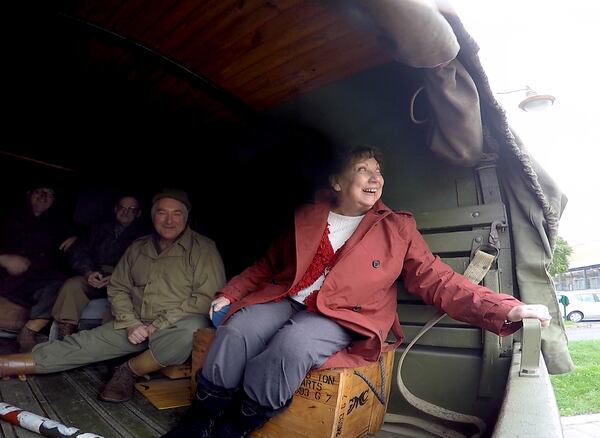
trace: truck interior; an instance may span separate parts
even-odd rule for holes
[[[566,351],[566,340],[550,280],[544,272],[560,210],[551,203],[557,189],[550,183],[536,182],[542,173],[511,132],[477,59],[477,47],[452,11],[419,2],[373,1],[367,8],[358,1],[278,0],[158,0],[106,1],[74,0],[68,2],[10,6],[5,33],[5,139],[0,149],[0,186],[6,202],[17,201],[34,179],[59,181],[62,207],[82,230],[112,210],[111,195],[125,191],[140,193],[147,202],[160,187],[179,187],[189,192],[193,203],[191,226],[216,241],[230,278],[256,259],[289,220],[295,208],[327,182],[327,171],[333,151],[340,146],[370,144],[383,150],[384,201],[391,209],[412,211],[432,251],[458,272],[464,272],[476,249],[493,250],[496,259],[483,281],[487,287],[528,300],[543,298],[555,316],[551,339],[543,338],[544,355],[533,377],[519,376],[522,334],[502,338],[447,317],[426,333],[409,353],[402,369],[402,379],[415,395],[439,406],[483,419],[487,426],[482,436],[563,436],[547,372]],[[175,424],[183,409],[155,412],[140,395],[121,406],[107,406],[94,398],[110,371],[103,364],[59,374],[0,382],[0,399],[107,437],[161,436]],[[378,436],[443,436],[420,423],[437,425],[463,437],[478,433],[474,426],[440,419],[414,408],[400,393],[394,380],[387,412],[421,420],[385,423]],[[398,312],[407,344],[436,312],[405,291],[399,278]],[[538,264],[520,272],[524,250],[519,250],[528,240]],[[2,421],[0,436],[32,436]],[[401,39],[418,41],[416,52],[402,46]],[[437,48],[445,40],[448,46],[430,56],[426,42]],[[523,216],[538,218],[523,226]]]

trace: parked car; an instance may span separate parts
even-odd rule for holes
[[[600,319],[600,289],[589,289],[589,290],[558,292],[557,297],[560,303],[567,305],[563,307],[563,315],[569,320],[573,322],[578,322],[584,320],[589,320]],[[563,297],[566,297],[566,303]]]

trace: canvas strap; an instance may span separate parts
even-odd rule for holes
[[[412,406],[421,411],[441,419],[461,423],[472,424],[477,427],[478,431],[472,438],[480,437],[484,432],[486,427],[485,421],[478,417],[457,412],[434,404],[420,398],[411,393],[402,380],[402,368],[405,357],[416,342],[432,327],[445,317],[445,313],[438,313],[427,322],[405,349],[399,361],[397,369],[397,384],[401,393]],[[429,422],[419,418],[395,414],[386,414],[384,422],[409,424],[425,430],[437,436],[447,438],[465,438],[465,435],[447,427]],[[492,266],[495,256],[481,250],[477,250],[463,275],[473,283],[479,284]]]

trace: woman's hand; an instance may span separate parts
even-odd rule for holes
[[[533,304],[531,305],[523,305],[517,306],[511,309],[507,315],[507,320],[511,322],[515,322],[522,321],[523,318],[535,318],[539,320],[542,327],[548,327],[552,318],[549,313],[548,309],[545,305],[537,304]]]
[[[213,316],[213,312],[216,312],[220,310],[224,307],[232,303],[231,302],[230,300],[222,296],[212,301],[209,311],[209,317],[212,321]]]

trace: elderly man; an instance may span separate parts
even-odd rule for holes
[[[121,196],[114,207],[114,218],[110,221],[92,226],[89,234],[85,237],[77,240],[67,253],[69,264],[79,275],[70,278],[62,285],[52,311],[52,315],[58,323],[58,339],[62,339],[66,336],[75,332],[82,312],[85,307],[92,299],[103,298],[107,296],[107,287],[115,266],[130,244],[136,239],[144,234],[144,230],[137,221],[141,213],[139,200],[132,196]]]
[[[56,194],[54,188],[48,183],[34,184],[27,194],[27,202],[19,208],[9,213],[0,228],[0,295],[14,303],[29,308],[29,319],[21,329],[17,338],[21,352],[30,352],[36,341],[36,335],[51,319],[51,311],[58,291],[66,276],[61,269],[61,261],[60,250],[65,250],[75,241],[74,237],[67,238],[69,229],[62,218],[58,217],[54,208]]]
[[[188,228],[187,221],[190,204],[186,193],[176,190],[164,190],[153,198],[151,214],[155,233],[137,240],[127,250],[115,268],[108,287],[108,295],[114,317],[113,321],[91,330],[73,334],[62,341],[55,341],[36,346],[32,353],[0,356],[0,376],[36,373],[51,373],[133,353],[140,353],[119,367],[100,395],[101,400],[116,402],[127,401],[131,396],[136,378],[166,366],[183,363],[191,353],[193,331],[209,326],[208,311],[215,292],[223,286],[225,278],[221,257],[212,241]]]

